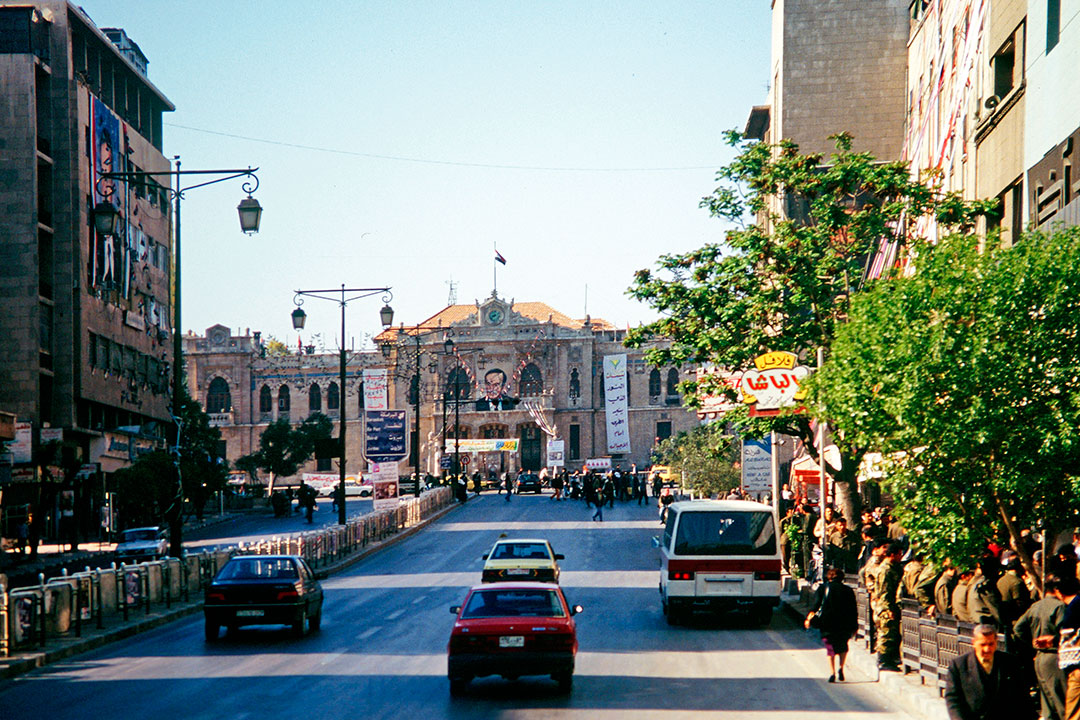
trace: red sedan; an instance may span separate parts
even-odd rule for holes
[[[549,675],[564,693],[570,693],[578,643],[573,616],[583,609],[579,606],[569,606],[560,586],[534,582],[500,582],[476,586],[471,589],[462,606],[453,606],[450,611],[457,615],[448,646],[448,673],[451,695],[460,695],[474,677],[498,675],[511,680],[530,675]]]

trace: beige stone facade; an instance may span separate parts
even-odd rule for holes
[[[343,404],[345,413],[347,473],[362,472],[362,370],[386,368],[392,378],[388,392],[389,408],[406,410],[410,439],[415,426],[416,397],[409,392],[419,366],[420,471],[438,475],[445,437],[452,448],[456,414],[461,438],[519,439],[519,452],[466,454],[469,471],[479,466],[500,471],[547,466],[545,424],[564,441],[567,468],[581,468],[587,458],[609,457],[624,467],[646,467],[656,439],[689,430],[699,423],[695,413],[683,407],[675,385],[690,376],[690,369],[648,367],[641,351],[627,349],[621,344],[626,333],[597,318],[573,319],[541,302],[517,302],[494,296],[472,305],[451,305],[419,323],[398,325],[375,338],[381,349],[348,354],[345,393],[339,390],[339,358],[337,352],[269,357],[261,355],[262,340],[257,333],[234,334],[225,326],[210,327],[204,336],[185,337],[185,355],[191,392],[210,413],[212,421],[222,432],[230,462],[257,449],[262,429],[282,415],[296,423],[317,408],[337,424]],[[628,355],[630,452],[619,455],[608,454],[601,366],[604,355]],[[501,369],[507,380],[509,394],[520,402],[512,410],[478,410],[484,376]],[[460,401],[455,401],[454,374],[463,372]],[[300,472],[317,472],[319,463],[312,460]],[[412,471],[412,458],[403,459],[401,473]],[[337,467],[323,464],[322,472],[337,472]],[[449,355],[445,341],[453,342]]]

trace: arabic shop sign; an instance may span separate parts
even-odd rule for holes
[[[743,402],[750,406],[750,416],[775,415],[780,409],[798,406],[805,397],[805,392],[801,387],[802,382],[810,373],[810,368],[796,364],[799,358],[793,353],[778,351],[759,356],[754,360],[755,368],[744,372],[739,387]]]
[[[382,411],[367,411],[365,422],[366,448],[365,456],[369,462],[394,462],[406,457],[406,411],[384,410]]]

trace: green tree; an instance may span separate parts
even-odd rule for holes
[[[264,352],[266,356],[273,357],[281,357],[290,355],[291,351],[288,345],[272,336],[268,336],[265,341],[264,346]]]
[[[173,458],[168,452],[160,450],[143,455],[128,467],[119,469],[112,474],[111,481],[116,492],[117,509],[122,527],[128,528],[148,525],[171,524],[172,519],[180,516],[180,495]]]
[[[228,464],[225,458],[220,456],[221,434],[219,429],[210,425],[209,418],[200,404],[190,397],[185,388],[184,397],[179,415],[181,425],[180,444],[180,472],[184,496],[191,502],[197,516],[201,521],[206,503],[213,493],[225,491],[228,474]]]
[[[960,564],[979,557],[989,540],[1010,541],[1030,571],[1033,565],[1018,535],[1025,527],[1059,527],[1078,510],[1080,437],[1080,227],[1050,235],[1027,234],[1012,248],[989,247],[981,252],[976,238],[957,236],[918,248],[916,273],[882,282],[853,301],[850,321],[840,329],[825,367],[808,384],[818,413],[828,414],[845,442],[885,453],[886,486],[897,500],[897,515],[922,548],[939,560],[948,556]]]
[[[741,474],[738,465],[740,458],[740,441],[726,433],[723,425],[719,423],[710,423],[663,440],[653,453],[657,463],[666,465],[682,475],[683,484],[698,494],[706,496],[722,495],[741,484]]]
[[[261,470],[270,474],[271,478],[290,476],[296,474],[300,466],[309,460],[314,452],[316,440],[332,437],[333,423],[328,417],[321,413],[314,413],[294,429],[286,418],[280,418],[269,424],[260,437],[260,447],[256,452],[238,459],[237,466],[248,471],[255,478],[254,470]]]
[[[866,284],[868,265],[883,239],[905,240],[904,230],[914,219],[929,215],[967,229],[990,205],[965,203],[952,196],[941,197],[925,184],[912,179],[905,162],[880,163],[868,154],[853,152],[848,134],[836,136],[837,151],[826,163],[820,154],[801,154],[793,142],[744,144],[738,132],[729,132],[728,141],[741,149],[737,159],[717,173],[721,186],[700,202],[712,215],[733,224],[722,243],[712,243],[686,253],[660,256],[656,270],[639,270],[627,294],[651,305],[662,317],[629,333],[626,344],[637,348],[664,337],[672,342],[645,353],[654,365],[710,364],[736,373],[751,367],[754,358],[768,351],[787,351],[810,359],[818,347],[828,351],[838,327],[846,321],[852,296]],[[750,418],[744,406],[724,417],[742,437],[765,437],[771,430],[798,437],[812,453],[816,453],[810,414],[787,411],[770,418]],[[841,443],[841,467],[832,473],[844,515],[853,523],[860,511],[856,475],[864,447]],[[718,380],[686,381],[679,387],[690,406],[698,405],[704,395],[723,394],[736,401],[735,395]],[[783,204],[784,216],[772,209]]]

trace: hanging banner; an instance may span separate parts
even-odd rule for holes
[[[394,509],[399,503],[399,479],[397,462],[371,462],[369,466],[369,476],[372,480],[373,490],[373,508],[375,512],[385,509]]]
[[[565,464],[564,445],[565,441],[560,439],[548,439],[546,449],[547,465],[551,467],[563,467]]]
[[[400,460],[406,456],[406,410],[365,411],[365,457],[369,462],[380,463]]]
[[[33,453],[32,432],[32,423],[28,421],[17,421],[15,424],[15,437],[14,441],[8,443],[8,450],[11,454],[13,463],[28,463],[32,462]]]
[[[612,453],[630,453],[630,439],[628,417],[627,366],[625,354],[605,356],[603,360],[603,375],[607,430],[607,452]]]
[[[520,441],[516,439],[467,439],[463,438],[456,441],[458,453],[497,452],[505,451],[512,452],[518,451]],[[451,438],[446,440],[445,447],[445,452],[452,455],[455,451],[455,440]]]
[[[752,496],[772,492],[773,487],[772,474],[772,458],[771,437],[766,437],[762,439],[744,439],[742,447],[742,488]]]
[[[739,388],[743,402],[750,405],[750,417],[778,414],[781,408],[796,407],[796,412],[801,410],[800,404],[806,393],[801,388],[801,383],[810,373],[810,368],[796,364],[799,358],[793,353],[777,351],[764,354],[754,359],[755,369],[744,371]]]
[[[388,409],[388,378],[386,369],[366,369],[362,372],[364,399],[364,409],[378,411]]]

